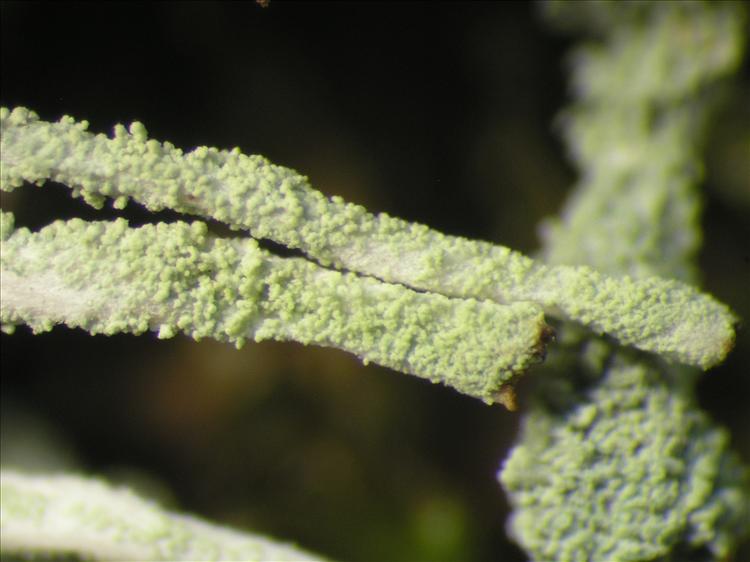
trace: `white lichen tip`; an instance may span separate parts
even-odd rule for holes
[[[144,125],[116,126],[113,139],[87,132],[87,124],[65,117],[56,123],[44,122],[28,109],[0,110],[1,154],[0,186],[10,191],[26,181],[41,184],[50,179],[68,185],[76,195],[99,207],[108,196],[119,208],[131,197],[152,210],[169,209],[216,219],[230,226],[302,251],[321,264],[452,297],[471,298],[543,311],[578,322],[623,343],[706,369],[720,362],[732,346],[734,317],[728,307],[684,284],[654,277],[642,281],[612,277],[584,267],[544,266],[508,248],[441,234],[424,226],[381,214],[376,216],[335,196],[330,199],[311,188],[306,178],[287,168],[275,165],[260,156],[245,156],[236,149],[228,152],[202,146],[187,154],[170,144],[148,139]]]
[[[5,469],[0,474],[0,552],[8,555],[17,554],[22,557],[32,555],[43,556],[50,553],[68,553],[86,559],[105,561],[137,560],[142,561],[217,561],[240,560],[251,562],[324,562],[323,558],[289,545],[275,542],[267,538],[208,523],[198,518],[171,513],[123,488],[117,488],[99,480],[69,475],[28,475]]]

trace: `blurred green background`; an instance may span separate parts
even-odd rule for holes
[[[329,3],[272,1],[267,9],[252,3],[0,3],[0,103],[5,106],[26,105],[48,120],[67,114],[90,121],[93,132],[109,132],[116,122],[144,121],[151,136],[186,149],[199,145],[240,148],[305,173],[320,191],[451,233],[494,241],[530,253],[538,246],[536,223],[558,209],[575,179],[554,129],[554,117],[567,101],[564,56],[573,41],[544,29],[532,3]],[[520,416],[428,383],[359,361],[341,352],[286,343],[249,344],[239,351],[228,345],[177,338],[162,342],[151,336],[90,337],[77,330],[58,329],[35,338],[22,328],[13,336],[2,335],[2,462],[77,469],[133,484],[172,508],[294,541],[336,559],[357,561],[525,560],[504,533],[508,507],[495,475],[515,436]],[[748,320],[750,311],[750,73],[746,64],[731,100],[715,121],[708,148],[704,248],[701,254],[705,286]],[[750,463],[750,339],[745,329],[728,361],[702,378],[699,399],[715,419],[729,428],[736,450]],[[151,216],[132,204],[123,212],[92,210],[70,199],[62,187],[28,188],[1,197],[3,208],[15,212],[17,224],[37,228],[57,218],[126,216],[132,224],[175,219],[169,212]]]

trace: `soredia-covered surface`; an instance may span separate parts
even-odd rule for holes
[[[533,397],[518,443],[498,475],[515,509],[509,523],[509,532],[536,562],[681,562],[686,560],[727,561],[750,528],[750,475],[730,449],[728,435],[701,411],[693,392],[697,373],[613,345],[612,341],[594,340],[568,324],[559,330],[559,372],[550,373]],[[549,263],[588,264],[610,273],[630,274],[639,279],[655,274],[695,282],[697,278],[695,255],[700,239],[698,183],[701,167],[698,151],[712,104],[714,82],[737,67],[742,44],[742,7],[736,3],[617,2],[553,3],[546,4],[548,18],[562,27],[593,28],[598,40],[581,48],[573,60],[573,80],[578,101],[565,115],[565,136],[582,177],[560,218],[548,222],[543,256]],[[707,334],[699,330],[680,334],[691,346]]]
[[[729,451],[727,433],[714,426],[696,406],[690,385],[675,384],[673,379],[687,376],[683,373],[665,373],[641,361],[617,354],[608,359],[604,378],[571,408],[537,408],[526,420],[521,441],[504,466],[500,479],[517,508],[509,524],[510,533],[539,561],[609,561],[680,560],[679,554],[706,548],[720,561],[733,551],[737,538],[750,527],[750,498],[746,471]]]
[[[435,293],[423,293],[362,276],[326,269],[302,258],[280,258],[260,249],[255,239],[225,239],[209,235],[205,223],[171,223],[130,228],[124,218],[113,222],[58,221],[33,234],[26,228],[14,229],[12,213],[2,213],[2,324],[6,331],[18,324],[28,324],[35,332],[48,331],[57,323],[83,328],[91,334],[140,333],[153,329],[164,339],[182,332],[196,339],[209,338],[241,344],[246,340],[287,340],[340,348],[372,362],[447,385],[490,403],[498,401],[512,405],[503,386],[542,358],[548,331],[541,309],[532,303],[497,304],[490,301],[451,298]]]
[[[448,296],[492,300],[500,304],[533,303],[549,314],[580,322],[598,333],[605,333],[629,345],[705,369],[720,363],[733,346],[735,317],[727,306],[683,283],[657,277],[635,279],[622,272],[610,276],[586,266],[548,266],[502,246],[453,236],[383,214],[375,215],[336,196],[329,199],[311,187],[306,178],[261,157],[203,147],[186,154],[170,144],[148,139],[144,125],[134,122],[128,130],[118,124],[112,139],[87,132],[87,124],[65,117],[56,123],[44,122],[26,108],[0,109],[2,133],[2,188],[9,192],[27,181],[42,185],[47,179],[63,183],[92,205],[101,206],[106,197],[114,198],[116,206],[124,206],[130,197],[154,211],[166,208],[216,219],[235,229],[248,230],[254,237],[270,239],[292,248],[298,248],[319,263]]]

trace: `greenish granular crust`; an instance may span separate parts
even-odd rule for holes
[[[728,438],[695,406],[690,386],[676,386],[656,370],[630,357],[614,357],[601,383],[570,409],[559,414],[537,404],[527,416],[520,445],[513,450],[499,476],[515,507],[510,524],[511,533],[537,561],[578,562],[601,560],[612,562],[663,560],[672,552],[706,548],[718,559],[727,559],[740,537],[750,529],[750,490],[747,472],[728,449]]]
[[[3,325],[27,324],[36,332],[48,330],[59,323],[82,328],[93,334],[158,332],[159,337],[171,337],[180,331],[196,339],[209,338],[241,344],[247,339],[274,339],[341,348],[372,362],[447,385],[488,402],[495,401],[504,384],[542,358],[547,329],[541,309],[529,302],[509,305],[423,293],[354,274],[325,269],[301,258],[278,258],[260,249],[254,239],[223,239],[209,235],[204,222],[147,225],[131,229],[125,220],[88,223],[78,219],[56,222],[35,233],[23,228],[7,233],[2,243],[2,321]],[[12,227],[12,215],[3,212],[3,229]]]
[[[8,239],[14,230],[14,217],[12,213],[3,213],[0,210],[0,241],[4,241]]]
[[[261,238],[267,238],[300,250],[321,263],[449,296],[488,299],[501,303],[532,302],[551,314],[578,321],[600,333],[607,333],[624,343],[707,369],[722,360],[734,342],[734,317],[728,307],[685,285],[653,277],[644,281],[602,275],[587,267],[548,267],[501,246],[444,235],[425,226],[387,216],[369,214],[363,207],[343,202],[339,197],[327,198],[309,186],[307,179],[288,169],[272,164],[260,156],[244,156],[236,149],[228,152],[202,147],[187,154],[167,143],[148,140],[144,126],[133,122],[129,130],[117,125],[113,139],[86,132],[87,122],[77,123],[67,116],[56,123],[44,122],[25,108],[0,109],[0,126],[2,130],[2,189],[11,190],[27,181],[41,184],[50,179],[69,185],[75,193],[97,207],[109,196],[121,207],[131,197],[154,211],[165,208],[210,217]],[[686,341],[680,336],[687,333],[711,334],[711,337]],[[589,305],[592,296],[607,307]]]
[[[246,560],[260,562],[296,561],[323,562],[322,558],[288,545],[273,542],[269,539],[209,524],[192,517],[172,514],[124,489],[117,489],[101,481],[74,476],[30,476],[3,469],[0,479],[0,550],[3,554],[42,555],[48,552],[73,554],[89,560],[194,561]]]
[[[693,396],[696,373],[686,369],[678,371],[617,348],[605,340],[587,340],[576,326],[562,325],[557,332],[563,344],[555,355],[566,367],[537,390],[518,443],[498,476],[515,508],[509,526],[514,538],[538,562],[639,561],[682,562],[702,552],[704,560],[727,560],[750,527],[750,475],[729,449],[727,436],[702,413]],[[700,239],[697,185],[701,172],[697,152],[708,110],[707,86],[736,66],[741,39],[738,27],[743,20],[740,3],[612,2],[550,2],[544,6],[557,24],[592,28],[606,37],[585,49],[575,59],[574,76],[579,102],[566,116],[566,138],[583,176],[561,219],[548,227],[543,257],[553,263],[587,263],[604,272],[629,274],[646,280],[654,274],[689,280],[695,279],[694,254]],[[700,345],[699,339],[713,336],[709,330],[681,331],[675,322],[674,335],[690,345]],[[693,306],[669,289],[660,295],[676,308]],[[608,291],[601,285],[594,299]]]
[[[699,152],[707,120],[713,108],[717,81],[733,72],[741,61],[747,21],[740,3],[668,2],[590,2],[582,4],[552,2],[544,5],[550,21],[561,26],[586,18],[607,36],[606,41],[586,44],[574,52],[572,81],[577,97],[575,106],[564,115],[565,137],[574,162],[585,172],[573,197],[559,219],[549,222],[545,232],[545,261],[551,263],[586,264],[602,272],[628,274],[638,277],[657,275],[695,283],[697,276],[693,260],[701,241],[699,220],[700,194],[697,188],[703,174]]]
[[[734,344],[734,326],[736,318],[727,307],[716,302],[708,303],[706,295],[691,286],[676,281],[653,277],[640,279],[624,276],[619,278],[602,274],[592,269],[566,266],[558,266],[548,269],[535,278],[530,278],[530,291],[554,293],[556,300],[564,304],[565,314],[600,334],[610,335],[616,334],[620,344],[629,345],[657,353],[663,357],[706,368],[718,362],[730,352]]]

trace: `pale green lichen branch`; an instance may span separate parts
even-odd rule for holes
[[[96,206],[109,196],[121,207],[131,198],[154,210],[165,208],[211,218],[303,251],[321,264],[350,271],[332,271],[303,259],[281,259],[261,251],[253,240],[223,239],[208,234],[203,223],[130,227],[122,220],[109,223],[57,222],[36,233],[14,228],[11,214],[2,214],[2,323],[26,323],[41,331],[60,321],[95,332],[157,330],[164,338],[178,331],[240,343],[244,338],[290,339],[341,347],[368,359],[437,380],[488,400],[540,353],[545,337],[542,308],[633,346],[705,368],[721,360],[732,344],[734,316],[722,304],[684,284],[660,277],[695,281],[694,255],[699,241],[697,182],[701,176],[697,153],[716,80],[732,71],[740,57],[745,20],[739,2],[552,2],[547,8],[561,24],[582,23],[604,39],[577,54],[573,78],[580,103],[567,115],[568,142],[584,177],[560,220],[548,224],[543,264],[499,246],[452,237],[314,192],[304,177],[256,156],[204,148],[185,154],[171,145],[149,140],[141,123],[115,129],[114,139],[92,134],[70,118],[48,124],[26,109],[0,110],[2,189],[10,190],[27,182],[60,181]],[[572,324],[562,324],[561,343],[574,342],[576,366],[538,386],[519,442],[499,475],[515,509],[509,529],[534,561],[682,562],[700,552],[704,559],[726,559],[750,527],[749,475],[729,449],[727,436],[698,409],[693,391],[696,374],[595,338]],[[214,533],[208,525],[164,513],[127,493],[75,478],[34,478],[2,473],[2,544],[24,552],[68,549],[98,558],[249,558],[220,550],[187,551]],[[78,548],[91,538],[105,551]],[[135,521],[119,519],[122,512],[144,514]],[[233,536],[218,530],[225,549]],[[429,291],[422,294],[378,279]],[[555,348],[569,362],[565,344]],[[27,543],[11,542],[20,534]]]
[[[12,190],[26,181],[41,184],[50,179],[67,185],[91,204],[98,206],[109,196],[121,207],[130,197],[152,210],[169,209],[219,220],[233,228],[248,230],[254,237],[267,238],[302,251],[319,263],[450,296],[489,299],[502,304],[528,302],[544,308],[547,313],[578,321],[598,333],[607,333],[622,343],[707,369],[722,360],[733,345],[735,317],[727,307],[687,285],[655,277],[644,279],[605,275],[585,266],[548,266],[500,246],[446,235],[423,226],[382,214],[374,215],[337,197],[329,199],[311,188],[306,178],[287,168],[274,165],[261,157],[203,147],[186,154],[170,144],[148,139],[144,125],[134,122],[128,130],[118,125],[112,139],[86,132],[87,123],[66,117],[55,123],[44,122],[27,109],[17,108],[10,112],[4,108],[0,114],[2,133],[2,190]]]
[[[728,434],[715,426],[696,405],[690,385],[673,383],[674,379],[691,380],[683,374],[665,373],[639,359],[619,353],[606,358],[602,380],[573,407],[558,408],[537,404],[525,419],[522,437],[501,471],[500,478],[515,507],[510,523],[511,534],[538,561],[580,561],[641,562],[649,560],[685,560],[677,552],[706,547],[717,560],[726,560],[740,537],[750,529],[750,500],[747,471],[728,450]]]
[[[119,489],[98,480],[74,476],[28,475],[4,469],[0,477],[0,542],[3,554],[36,555],[67,553],[86,559],[105,561],[137,560],[142,561],[207,561],[240,560],[250,562],[324,562],[322,558],[292,546],[275,542],[268,538],[214,525],[194,517],[171,513],[125,489]]]
[[[323,268],[302,258],[280,258],[260,249],[254,239],[225,239],[210,235],[204,222],[148,225],[131,229],[123,218],[113,222],[57,221],[37,233],[13,228],[13,215],[2,212],[2,275],[0,313],[4,327],[25,323],[38,333],[61,323],[97,334],[158,332],[159,337],[170,337],[181,331],[197,339],[207,337],[240,345],[246,340],[289,340],[343,349],[375,363],[445,384],[490,403],[512,398],[502,387],[541,358],[546,331],[542,310],[528,302],[504,306],[488,301],[450,298],[440,294],[416,292],[404,286]]]
[[[694,259],[700,244],[700,196],[696,187],[704,174],[699,151],[720,78],[731,74],[741,62],[747,22],[740,3],[719,2],[710,9],[703,2],[629,2],[614,6],[607,2],[566,3],[549,2],[545,14],[558,25],[594,26],[599,34],[607,33],[607,40],[587,43],[574,51],[572,80],[579,102],[564,114],[565,136],[573,161],[582,171],[582,179],[560,218],[549,222],[545,230],[544,259],[551,263],[584,263],[604,272],[625,273],[638,277],[658,275],[694,283],[697,279]]]
[[[671,368],[588,336],[575,326],[565,325],[558,330],[560,342],[549,362],[561,365],[560,373],[547,373],[544,385],[539,385],[523,423],[522,435],[499,475],[514,508],[509,527],[514,537],[535,561],[682,562],[686,560],[728,560],[750,528],[750,473],[730,450],[728,435],[701,412],[694,395],[695,371]],[[560,218],[549,224],[543,255],[549,262],[591,264],[604,271],[642,276],[657,274],[695,280],[694,258],[700,238],[698,181],[700,177],[699,146],[712,103],[710,94],[718,79],[736,68],[746,28],[741,4],[728,2],[552,2],[544,5],[553,24],[595,28],[599,40],[580,49],[572,71],[579,99],[566,116],[566,137],[583,177]]]

